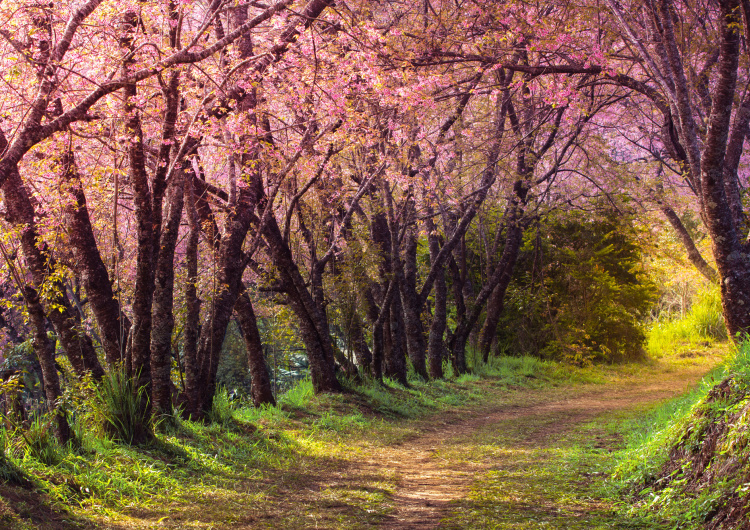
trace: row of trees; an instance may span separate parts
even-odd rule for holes
[[[720,278],[727,326],[732,334],[747,330],[750,286],[743,205],[743,146],[750,119],[746,47],[747,1],[562,2],[425,0],[419,2],[245,1],[88,1],[45,4],[1,3],[2,121],[0,134],[6,341],[32,336],[49,409],[53,412],[62,392],[50,327],[73,372],[101,379],[108,370],[124,369],[146,393],[141,406],[147,414],[171,414],[176,405],[196,419],[210,412],[225,333],[233,317],[239,324],[246,348],[255,404],[274,403],[256,316],[257,305],[286,304],[308,356],[315,391],[340,391],[337,370],[406,382],[407,362],[424,378],[440,378],[446,355],[458,373],[466,371],[466,345],[472,339],[486,359],[491,351],[526,230],[552,212],[606,203],[648,213],[661,212],[676,230],[692,263],[712,281]],[[711,237],[718,273],[704,260],[680,219],[681,210],[697,211]],[[70,435],[64,415],[57,414],[57,435],[63,441]],[[185,376],[178,388],[172,380],[177,370]]]

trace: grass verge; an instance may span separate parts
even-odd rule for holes
[[[41,520],[56,520],[54,528],[102,527],[113,528],[266,528],[368,528],[383,522],[395,510],[394,497],[400,478],[384,466],[353,473],[352,468],[384,447],[404,443],[440,419],[461,419],[503,407],[516,407],[558,399],[605,383],[626,385],[645,371],[673,370],[676,365],[703,362],[705,358],[675,358],[669,362],[576,368],[536,359],[503,357],[484,365],[475,364],[474,373],[455,377],[446,366],[449,379],[428,383],[413,378],[407,388],[386,379],[384,386],[368,379],[360,384],[347,383],[347,393],[314,396],[310,382],[304,380],[281,398],[279,406],[256,409],[219,394],[212,422],[205,424],[176,419],[166,422],[151,444],[137,448],[116,442],[100,430],[79,429],[78,445],[54,448],[54,460],[28,450],[18,438],[9,435],[5,461],[33,482],[33,491],[13,488],[0,492],[6,502],[0,509],[2,520],[19,528],[42,528]],[[488,455],[499,445],[480,441],[454,454],[447,448],[442,455],[457,461],[471,454]],[[533,423],[508,423],[504,429],[511,441],[536,429]],[[512,458],[527,458],[529,464],[550,460],[555,453],[536,453],[528,448]],[[552,480],[540,471],[530,480],[541,488]],[[481,510],[470,507],[463,513],[478,514]]]

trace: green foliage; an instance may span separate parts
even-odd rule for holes
[[[120,368],[111,369],[99,383],[94,392],[94,412],[99,419],[104,432],[115,440],[128,444],[141,443],[151,438],[150,425],[150,420],[147,409],[144,405],[148,399],[148,395],[144,387],[137,388],[134,379],[128,375],[124,369]]]
[[[626,425],[626,447],[617,454],[610,484],[615,495],[631,494],[633,498],[629,513],[668,521],[680,528],[699,528],[730,502],[748,505],[745,497],[746,467],[750,459],[750,434],[747,427],[750,413],[750,342],[744,341],[726,364],[714,370],[689,392],[665,403]]]
[[[617,361],[640,357],[646,337],[642,319],[656,296],[656,287],[645,274],[641,265],[641,253],[631,229],[617,216],[609,214],[594,219],[564,218],[551,219],[535,231],[528,230],[514,282],[507,292],[504,316],[501,322],[499,342],[515,352],[571,362],[580,366],[596,361]]]
[[[226,388],[222,386],[217,389],[212,402],[212,408],[208,415],[208,419],[210,422],[225,426],[230,424],[233,419],[233,412],[235,408],[235,403]]]
[[[309,402],[314,393],[312,382],[309,378],[306,378],[294,385],[279,398],[279,403],[293,409],[304,409]]]
[[[651,355],[659,356],[677,349],[694,347],[699,344],[716,340],[726,340],[728,337],[723,317],[719,288],[712,286],[699,291],[695,296],[692,304],[683,317],[678,313],[664,313],[652,323],[648,337],[647,350]]]
[[[62,459],[61,448],[54,436],[52,430],[51,425],[46,416],[37,415],[33,420],[24,434],[27,454],[44,464],[50,466],[56,466]]]
[[[0,481],[20,485],[28,485],[29,481],[25,473],[12,458],[8,453],[8,447],[12,442],[12,438],[9,432],[4,428],[0,428]]]

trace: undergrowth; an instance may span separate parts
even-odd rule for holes
[[[42,417],[25,432],[26,440],[13,433],[0,432],[0,478],[17,483],[30,482],[60,510],[68,509],[107,521],[127,520],[130,508],[137,506],[140,511],[174,519],[176,511],[196,519],[228,524],[237,522],[235,511],[219,508],[234,497],[239,483],[250,498],[258,500],[248,512],[255,518],[259,514],[289,510],[272,497],[278,479],[307,482],[323,468],[339,465],[352,452],[368,446],[393,443],[414,433],[415,423],[443,411],[460,411],[485,405],[488,391],[501,392],[516,388],[535,388],[593,379],[576,368],[530,357],[500,357],[483,364],[473,352],[469,357],[470,373],[457,376],[448,362],[444,365],[446,379],[428,383],[413,375],[407,388],[387,378],[381,383],[368,377],[357,383],[344,380],[345,393],[315,395],[309,379],[301,381],[280,397],[278,406],[256,408],[246,401],[232,399],[225,389],[218,389],[207,423],[184,420],[177,416],[164,418],[150,442],[131,447],[140,413],[138,397],[116,372],[97,388],[90,380],[79,381],[65,397],[76,436],[75,443],[60,446]],[[383,515],[393,478],[375,480],[371,486],[385,493],[349,492],[350,502],[363,502],[363,521]],[[373,498],[380,498],[381,508],[372,508]],[[198,512],[183,512],[187,504]],[[300,515],[288,513],[289,521]],[[290,522],[291,527],[306,525]]]
[[[659,357],[676,349],[683,352],[699,346],[705,346],[716,341],[725,341],[728,337],[722,314],[721,298],[718,288],[710,287],[698,293],[695,301],[685,315],[674,316],[668,313],[654,321],[649,331],[646,349],[651,356]]]
[[[128,445],[128,435],[113,436],[102,422],[103,402],[90,381],[82,381],[65,397],[77,443],[61,446],[52,437],[42,436],[46,449],[34,451],[14,433],[7,433],[7,450],[0,455],[0,477],[19,472],[18,480],[29,480],[60,512],[68,509],[101,525],[130,525],[131,518],[180,529],[188,522],[222,527],[234,525],[252,527],[260,520],[282,521],[285,528],[309,528],[317,521],[330,521],[329,527],[344,528],[375,525],[389,512],[398,477],[374,471],[358,484],[320,490],[321,477],[337,474],[352,459],[367,455],[372,449],[403,441],[418,433],[424,423],[450,415],[457,417],[503,403],[511,391],[527,400],[536,394],[528,390],[563,389],[573,384],[600,384],[643,370],[643,365],[596,366],[581,368],[530,357],[498,357],[485,364],[472,349],[467,359],[471,372],[457,376],[447,362],[444,367],[446,379],[427,383],[412,374],[406,387],[387,378],[381,383],[368,377],[359,382],[345,381],[343,393],[315,395],[310,379],[301,381],[278,398],[278,406],[257,408],[219,388],[207,422],[188,421],[176,416],[163,420],[150,442],[137,446]],[[330,511],[330,504],[349,507],[343,512]]]
[[[630,500],[623,508],[627,514],[664,522],[675,528],[736,528],[733,517],[749,509],[746,465],[750,462],[748,425],[750,404],[750,342],[744,341],[724,364],[714,369],[694,388],[677,398],[666,402],[625,424],[625,446],[613,459],[609,495],[614,497],[629,496]]]

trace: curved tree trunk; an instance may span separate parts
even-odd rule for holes
[[[264,228],[263,234],[268,245],[268,252],[279,274],[289,301],[290,308],[294,311],[309,358],[313,385],[316,392],[336,392],[342,389],[335,375],[335,356],[324,310],[316,304],[308,289],[288,246],[284,240],[275,219],[270,217]]]
[[[211,410],[214,394],[216,390],[216,377],[222,347],[227,327],[230,321],[234,307],[240,292],[241,278],[246,266],[242,246],[252,221],[255,202],[255,195],[244,187],[239,190],[238,204],[231,212],[227,219],[225,229],[220,242],[216,258],[217,262],[216,285],[219,286],[213,297],[212,306],[206,321],[202,327],[197,355],[197,363],[200,375],[199,402],[200,407],[197,412],[199,416]]]
[[[696,246],[692,238],[677,214],[670,206],[661,205],[660,209],[674,229],[681,241],[687,253],[688,259],[703,276],[710,282],[716,284],[719,280],[719,276],[715,269],[707,263]]]
[[[485,320],[480,332],[479,343],[479,347],[484,363],[488,362],[493,341],[495,338],[497,329],[502,313],[504,305],[504,298],[507,290],[508,284],[500,283],[493,291],[487,304]]]
[[[487,282],[482,288],[473,303],[471,310],[467,313],[466,318],[460,321],[452,337],[451,352],[455,370],[459,373],[466,372],[465,349],[469,336],[481,313],[482,309],[496,287],[504,285],[503,292],[510,282],[522,240],[523,230],[515,214],[514,218],[508,226],[505,247],[500,261]]]
[[[113,291],[108,272],[99,252],[88,211],[86,199],[72,154],[65,168],[64,175],[66,183],[65,190],[70,200],[63,210],[75,271],[83,286],[98,328],[107,363],[111,365],[125,361],[127,339],[131,325],[130,320],[123,314]]]

